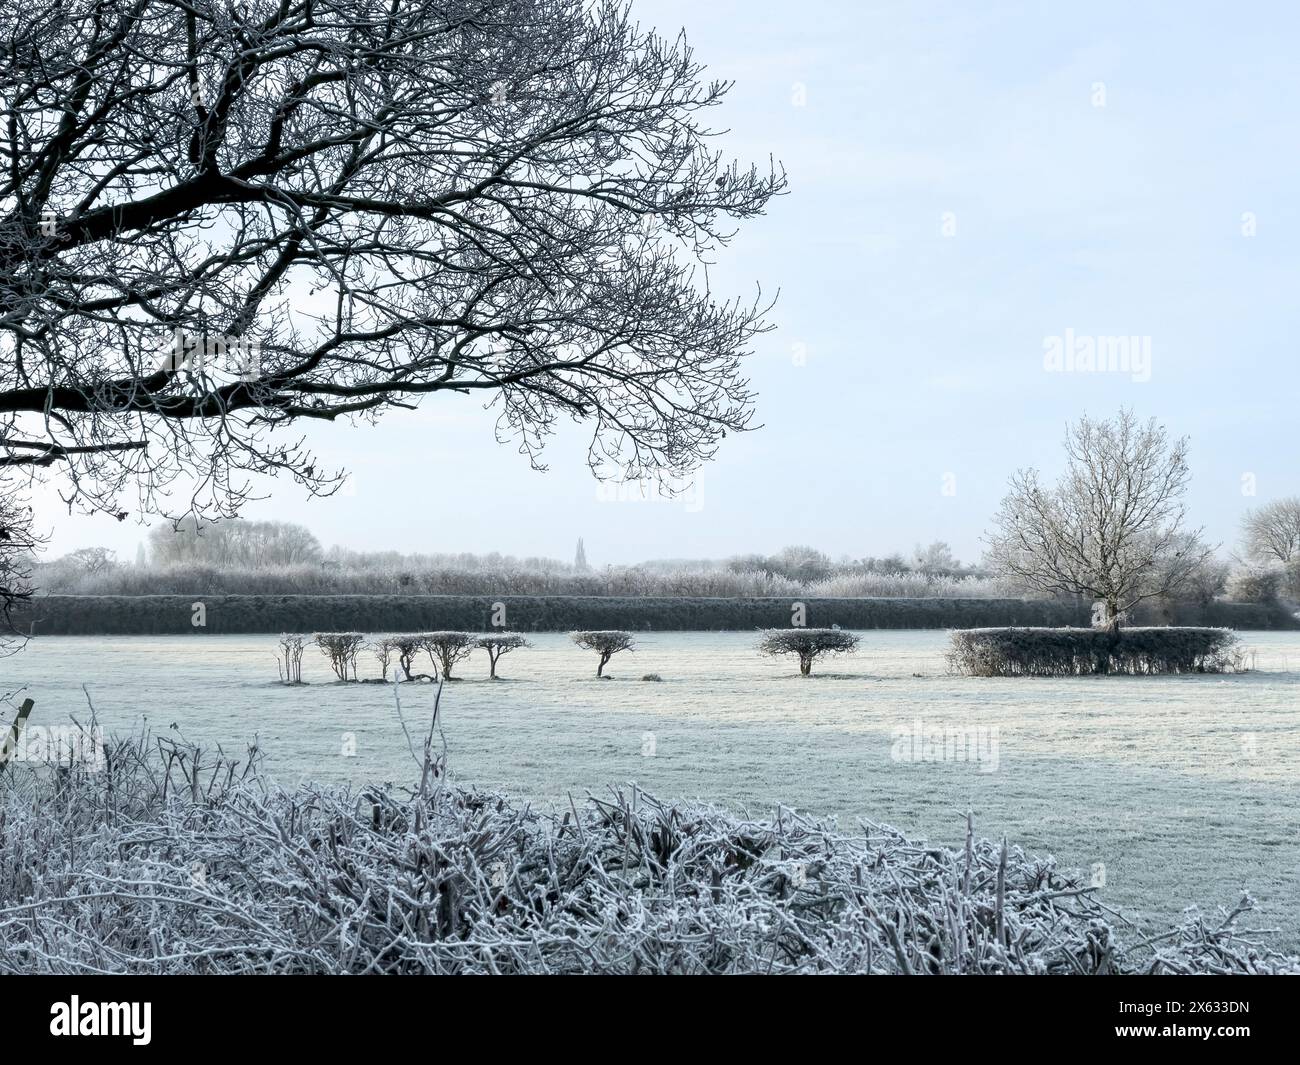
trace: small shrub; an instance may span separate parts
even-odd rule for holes
[[[417,676],[411,672],[414,660],[419,653],[428,650],[428,637],[433,634],[418,633],[403,633],[386,636],[374,645],[375,654],[381,665],[383,678],[387,680],[387,671],[391,660],[395,655],[398,667],[407,681],[415,680]]]
[[[813,662],[820,656],[855,652],[861,640],[856,634],[841,629],[791,628],[767,630],[762,636],[758,648],[760,654],[771,656],[791,654],[798,655],[801,675],[806,676],[810,675]]]
[[[530,646],[523,634],[506,632],[494,632],[478,636],[475,641],[475,645],[486,650],[490,663],[490,679],[498,679],[496,670],[499,658],[510,651],[522,647]]]
[[[656,673],[649,673],[642,676],[642,681],[653,682],[662,682],[662,677]]]
[[[1138,627],[1112,632],[1097,628],[996,628],[952,631],[948,662],[955,672],[973,676],[1072,676],[1098,674],[1218,673],[1241,670],[1243,657],[1236,635],[1227,629]]]
[[[446,680],[456,679],[451,675],[455,663],[468,658],[475,646],[475,637],[466,632],[440,631],[421,634],[422,645],[429,655],[436,668],[441,667],[441,675]]]
[[[317,645],[327,657],[336,676],[343,681],[356,680],[356,658],[365,638],[362,632],[323,632],[315,634],[314,639]]]
[[[279,641],[279,653],[277,657],[277,667],[282,683],[289,685],[302,683],[301,670],[302,657],[305,645],[305,637],[297,634],[282,634]]]
[[[578,646],[597,652],[599,659],[596,675],[599,678],[603,677],[603,669],[613,655],[622,651],[633,649],[633,637],[629,632],[618,630],[595,630],[571,632],[570,637]]]

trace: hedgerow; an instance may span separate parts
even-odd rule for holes
[[[1129,627],[1114,633],[1101,628],[989,628],[952,631],[948,661],[955,672],[975,676],[1068,676],[1104,674],[1220,673],[1242,668],[1242,655],[1237,637],[1230,630],[1213,628]]]
[[[620,629],[634,631],[747,631],[788,626],[794,603],[804,603],[810,625],[858,630],[882,628],[938,628],[1001,624],[1065,625],[1087,622],[1088,606],[1047,600],[997,599],[873,599],[517,596],[358,595],[232,596],[217,595],[117,597],[49,595],[19,606],[17,626],[40,635],[260,633],[309,632],[342,628],[373,633],[447,630],[483,633],[496,629],[502,605],[512,628],[525,633]],[[205,604],[206,626],[197,630],[192,623],[194,602]]]

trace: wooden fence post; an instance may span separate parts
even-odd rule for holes
[[[20,706],[15,719],[0,747],[0,774],[4,771],[16,751],[19,739],[27,720],[34,706],[34,699],[28,698]]]

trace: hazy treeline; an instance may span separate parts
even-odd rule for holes
[[[440,565],[361,568],[335,568],[304,564],[256,569],[190,564],[162,566],[120,566],[96,570],[41,572],[37,579],[43,592],[83,595],[218,594],[267,595],[378,595],[401,594],[448,595],[671,596],[736,597],[806,595],[817,597],[904,597],[985,598],[1007,594],[1003,585],[989,578],[971,577],[947,578],[918,573],[842,573],[816,581],[802,582],[760,571],[736,572],[727,569],[659,572],[640,566],[610,567],[593,573],[549,572],[521,567],[463,568]]]
[[[993,576],[985,566],[962,564],[942,540],[916,547],[909,555],[836,559],[813,547],[797,544],[772,554],[745,554],[726,559],[665,559],[593,568],[581,549],[574,561],[498,554],[367,552],[323,546],[309,530],[293,523],[232,520],[197,525],[192,521],[155,527],[130,563],[101,548],[87,548],[32,567],[37,592],[89,596],[200,595],[261,596],[459,596],[700,597],[921,598],[956,599],[1019,598],[1028,593],[1012,580]],[[1194,605],[1203,613],[1222,600],[1269,607],[1283,599],[1300,599],[1300,500],[1283,500],[1247,515],[1241,552],[1228,560],[1208,556],[1187,578],[1177,593],[1185,612]],[[1161,607],[1150,603],[1144,616]],[[1212,623],[1204,616],[1191,623]]]
[[[735,597],[755,596],[987,598],[1012,594],[1006,586],[975,567],[963,566],[943,542],[917,548],[910,556],[835,560],[813,547],[793,546],[771,555],[751,554],[724,560],[662,560],[592,569],[581,554],[572,564],[549,558],[485,554],[411,554],[324,549],[308,529],[290,523],[240,521],[212,522],[198,528],[192,521],[153,528],[134,563],[126,564],[104,549],[84,549],[37,568],[36,583],[42,592],[84,595],[383,595],[680,596]]]

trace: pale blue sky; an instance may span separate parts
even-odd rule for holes
[[[1293,59],[1300,18],[1290,3],[800,3],[634,0],[641,22],[686,35],[712,74],[738,83],[712,124],[732,130],[723,147],[742,159],[783,161],[792,191],[742,232],[713,273],[715,288],[748,296],[756,280],[782,297],[749,365],[764,429],[728,442],[684,502],[603,501],[583,464],[584,434],[569,431],[552,446],[546,475],[492,439],[492,419],[469,400],[441,401],[373,427],[312,427],[310,438],[325,461],[354,469],[351,493],[310,503],[289,483],[245,514],[304,521],[328,544],[413,551],[489,551],[569,557],[580,534],[593,564],[657,557],[717,557],[805,542],[858,557],[943,538],[971,559],[1011,472],[1022,464],[1055,470],[1066,420],[1130,405],[1192,439],[1191,517],[1216,541],[1232,542],[1244,507],[1300,490],[1295,443],[1300,323],[1300,79]],[[1150,338],[1150,381],[1122,373],[1047,373],[1044,340],[1067,333]],[[46,505],[40,515],[56,531],[52,554],[99,542],[131,555],[144,530],[105,519],[68,519]],[[1242,494],[1245,474],[1255,475],[1258,496]]]

